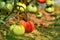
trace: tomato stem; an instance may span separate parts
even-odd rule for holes
[[[28,19],[27,15],[27,11],[25,11],[25,15],[26,15],[25,21],[29,20]]]

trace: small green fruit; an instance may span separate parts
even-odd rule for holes
[[[43,16],[44,15],[40,12],[39,11],[36,15],[36,17],[38,17],[39,18]]]
[[[24,12],[24,8],[22,7],[19,8],[18,6],[17,8],[20,12]]]
[[[9,1],[13,6],[14,4],[14,0],[9,0]]]
[[[0,15],[0,20],[3,20],[5,17],[5,15]]]
[[[5,2],[0,2],[0,9],[4,9],[5,5]]]
[[[56,19],[60,18],[60,16],[57,16]]]
[[[60,16],[56,16],[55,20],[56,18],[57,22],[60,18]]]
[[[17,5],[18,5],[17,10],[21,10],[19,11],[24,12],[26,9],[26,5],[23,3],[18,2]],[[18,7],[21,6],[20,8]]]
[[[10,31],[12,31],[16,25],[11,25],[10,27]]]
[[[48,6],[54,5],[54,1],[52,0],[47,0],[46,3],[47,7]]]
[[[5,7],[5,10],[9,12],[12,11],[13,7],[13,5],[9,3],[7,3]]]
[[[25,32],[24,26],[20,25],[12,25],[10,28],[10,30],[13,34],[18,35],[23,35]]]
[[[46,11],[49,12],[54,12],[54,7],[49,7],[45,8]]]
[[[29,4],[27,7],[28,11],[31,12],[36,12],[37,10],[37,9],[36,5],[32,4]]]

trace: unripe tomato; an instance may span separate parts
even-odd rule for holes
[[[54,7],[46,7],[45,10],[50,13],[53,12],[54,12]]]
[[[37,8],[36,5],[32,4],[30,4],[27,6],[27,10],[30,12],[37,12]]]
[[[9,0],[9,1],[13,6],[14,4],[14,0]]]
[[[20,25],[11,25],[10,27],[10,31],[15,35],[23,35],[25,32],[24,26]]]
[[[38,12],[37,14],[36,12],[36,17],[39,18],[43,16],[42,12]]]
[[[0,20],[3,20],[5,17],[5,15],[0,15]]]
[[[26,5],[24,3],[18,2],[17,3],[18,6],[17,9],[18,10],[22,12],[24,12],[26,9]],[[20,9],[19,7],[20,5]]]
[[[54,0],[47,0],[46,3],[47,6],[52,6],[50,5],[54,6]]]
[[[0,2],[0,9],[4,9],[5,5],[5,2],[1,1],[3,2]]]
[[[7,3],[5,7],[5,10],[9,12],[12,11],[13,7],[13,5],[9,3]]]
[[[45,3],[47,1],[45,0],[35,0],[40,3]]]

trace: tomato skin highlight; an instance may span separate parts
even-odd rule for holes
[[[31,5],[30,3],[27,7],[27,9],[29,12],[33,12],[33,13],[37,12],[37,6],[31,3]]]
[[[46,3],[46,0],[36,0],[37,2],[42,3]]]

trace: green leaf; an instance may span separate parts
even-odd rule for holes
[[[10,35],[7,35],[6,38],[8,40],[18,40],[16,38]]]

